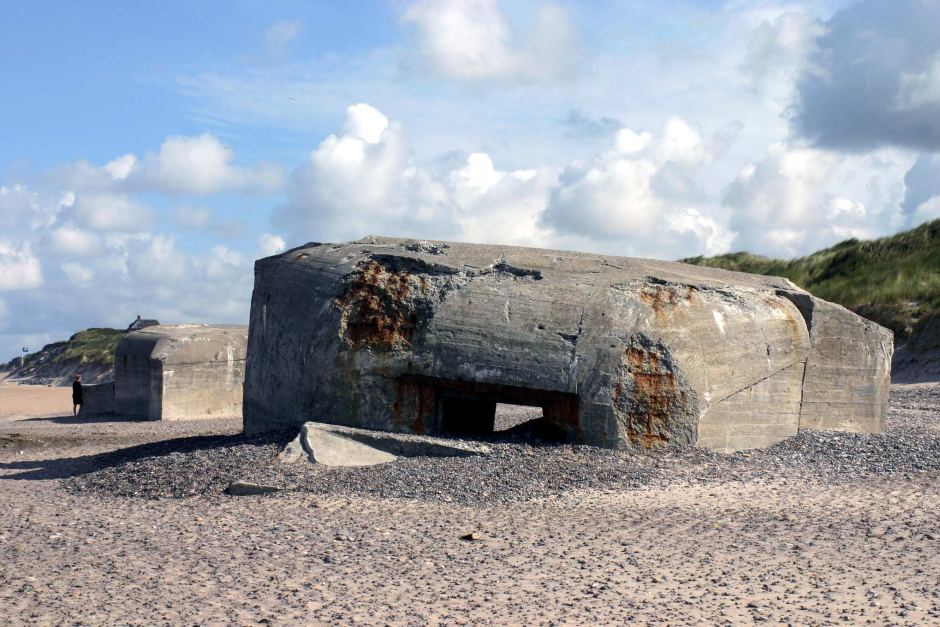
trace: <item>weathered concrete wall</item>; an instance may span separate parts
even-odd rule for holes
[[[83,385],[84,404],[82,406],[80,413],[88,415],[107,414],[111,414],[115,412],[114,383],[112,382],[96,384]]]
[[[829,429],[869,433],[883,431],[883,411],[889,390],[888,386],[879,384],[890,379],[893,350],[893,334],[877,324],[865,319],[842,307],[807,294],[784,293],[799,307],[809,329],[811,341],[811,350],[807,363],[801,411],[801,426],[816,429]]]
[[[120,341],[115,354],[115,384],[114,395],[115,413],[123,415],[154,419],[159,419],[160,414],[162,387],[162,366],[159,360],[150,358],[156,346],[163,338],[160,334],[144,331],[131,332]]]
[[[244,424],[248,434],[315,420],[396,431],[429,432],[451,430],[455,421],[473,421],[485,427],[494,401],[543,406],[546,418],[573,440],[611,447],[691,445],[727,450],[765,446],[796,433],[800,427],[851,428],[881,420],[888,380],[883,361],[871,361],[871,356],[891,349],[891,333],[808,295],[787,280],[665,262],[521,248],[374,238],[346,244],[313,244],[256,262],[246,369]],[[827,392],[838,367],[853,373],[853,392]],[[845,413],[823,411],[820,404],[844,395]],[[814,409],[804,406],[805,390]]]
[[[241,415],[242,392],[248,329],[244,326],[187,324],[154,326],[128,334],[118,346],[115,361],[115,410],[120,414],[143,416],[153,420],[191,419]]]

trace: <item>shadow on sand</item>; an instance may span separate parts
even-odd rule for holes
[[[110,414],[79,414],[77,415],[45,416],[21,419],[17,421],[26,423],[33,422],[47,422],[57,424],[75,425],[82,424],[114,423],[135,422],[146,422],[149,420],[145,417]]]
[[[226,448],[247,443],[260,444],[265,443],[254,439],[250,440],[242,434],[232,435],[211,435],[184,437],[137,445],[102,453],[75,457],[51,457],[46,459],[23,461],[0,462],[0,469],[19,471],[12,474],[2,474],[0,480],[44,480],[70,478],[95,471],[134,462],[151,457],[163,456],[178,453],[185,454],[200,450]]]

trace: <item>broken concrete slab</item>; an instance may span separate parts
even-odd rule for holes
[[[371,466],[395,461],[397,457],[387,452],[367,445],[339,434],[318,428],[308,422],[303,428],[299,436],[301,445],[306,452],[310,461],[329,466]]]
[[[318,422],[307,422],[304,427],[327,431],[400,457],[457,457],[488,454],[491,449],[483,443],[464,441],[451,438],[444,438],[350,427]]]
[[[355,428],[316,422],[308,422],[303,425],[297,437],[286,445],[276,458],[283,463],[295,463],[302,460],[334,466],[364,466],[390,462],[399,457],[427,456],[431,457],[480,455],[489,453],[490,448],[483,444],[449,439]]]
[[[292,464],[309,458],[309,455],[302,442],[303,436],[303,431],[285,446],[283,450],[277,454],[276,459],[282,463]]]
[[[491,430],[498,402],[542,407],[545,419],[571,441],[610,447],[700,446],[725,451],[765,447],[808,428],[876,431],[881,428],[893,349],[892,333],[843,309],[814,297],[787,280],[669,262],[512,247],[369,237],[357,242],[308,245],[256,262],[246,367],[244,427],[248,434],[301,425],[309,415],[325,416],[342,425],[408,433],[470,433]]]

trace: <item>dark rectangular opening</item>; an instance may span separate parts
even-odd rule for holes
[[[491,434],[495,431],[496,402],[484,399],[454,396],[445,396],[440,399],[439,420],[439,430],[444,433],[455,435],[477,436]]]
[[[496,384],[428,377],[408,377],[408,389],[425,390],[433,400],[433,407],[426,407],[433,412],[424,423],[428,430],[443,435],[474,436],[487,435],[514,429],[525,423],[538,419],[562,440],[577,440],[579,436],[579,400],[576,394]]]

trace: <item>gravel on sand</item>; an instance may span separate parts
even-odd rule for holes
[[[273,459],[294,433],[257,438],[234,435],[169,440],[103,454],[94,464],[101,469],[69,479],[66,487],[73,491],[153,498],[219,494],[234,480],[275,485],[284,490],[326,495],[354,495],[384,498],[409,498],[467,504],[504,503],[557,496],[574,489],[619,490],[684,483],[695,484],[766,479],[836,483],[885,474],[905,474],[940,470],[940,386],[895,386],[884,434],[860,434],[807,431],[767,449],[727,455],[701,450],[614,451],[592,447],[493,439],[490,454],[482,456],[401,458],[392,463],[362,468],[332,468],[303,463],[283,465]]]

